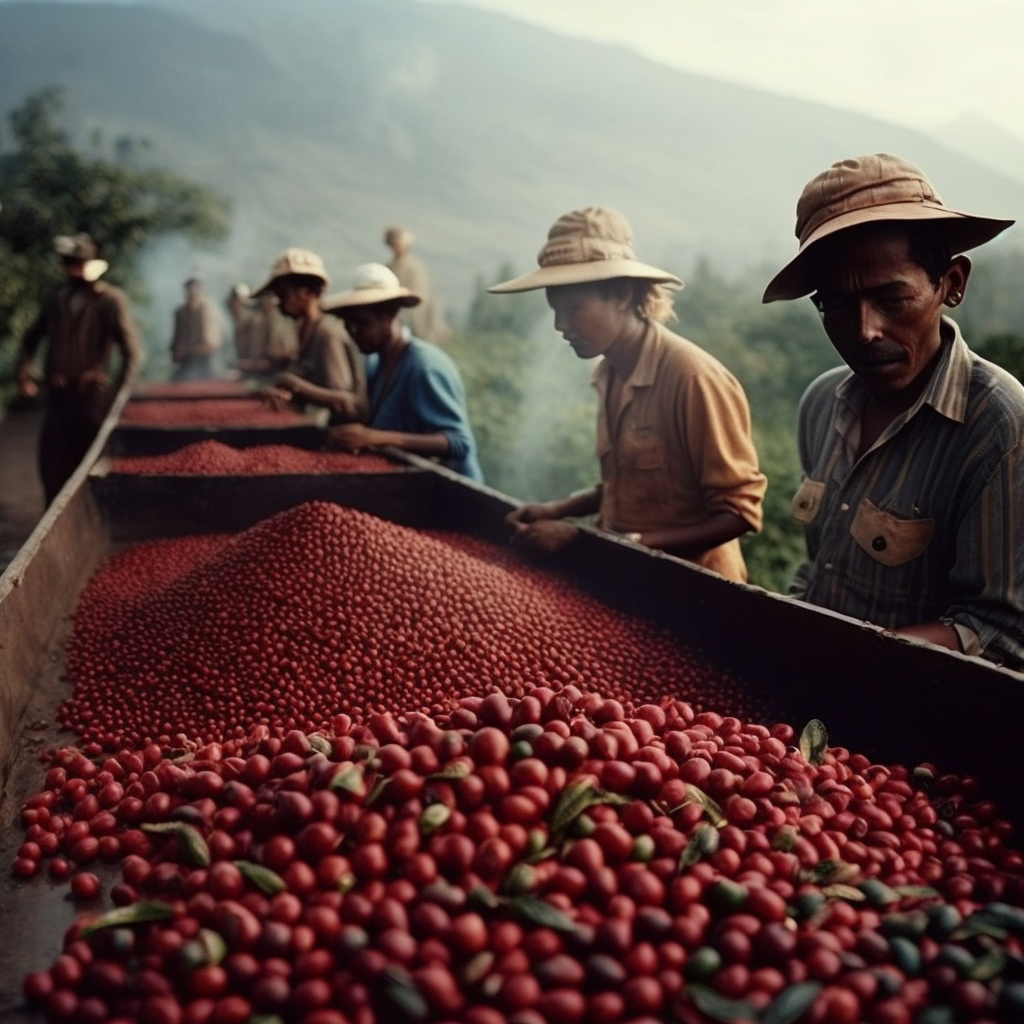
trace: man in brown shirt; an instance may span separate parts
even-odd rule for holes
[[[21,338],[16,377],[21,395],[30,399],[39,394],[40,384],[33,371],[35,355],[44,337],[49,340],[42,377],[47,389],[47,407],[40,438],[39,465],[47,501],[51,502],[86,454],[121,385],[133,377],[141,363],[141,351],[124,292],[98,279],[109,265],[97,257],[97,247],[85,233],[72,236],[58,236],[53,247],[61,258],[67,281],[45,298],[38,317]],[[121,354],[116,383],[112,381],[114,348]]]
[[[508,517],[520,541],[542,550],[555,550],[575,537],[576,528],[560,520],[597,513],[597,526],[696,563],[737,581],[747,580],[738,537],[761,526],[765,476],[760,472],[752,440],[749,409],[741,385],[723,365],[695,344],[669,331],[661,322],[673,314],[668,285],[681,285],[679,278],[635,259],[629,223],[615,210],[593,207],[568,213],[555,223],[539,256],[540,270],[488,289],[497,293],[545,288],[558,330],[580,358],[602,357],[592,377],[601,399],[597,419],[597,451],[601,466],[601,483],[559,501],[523,505]]]

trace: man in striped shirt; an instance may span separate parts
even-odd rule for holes
[[[981,656],[1019,670],[1024,666],[1024,515],[1019,508],[1024,480],[1024,387],[1008,373],[970,352],[956,323],[943,313],[963,301],[972,265],[963,252],[993,238],[1014,222],[969,215],[946,207],[920,170],[896,156],[877,154],[838,162],[808,183],[797,205],[798,253],[768,285],[763,302],[811,295],[829,339],[846,365],[822,375],[809,386],[799,408],[799,448],[804,480],[793,502],[793,513],[805,528],[809,556],[793,582],[790,593],[806,601],[947,648]]]

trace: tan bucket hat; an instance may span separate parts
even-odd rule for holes
[[[548,233],[548,240],[538,255],[539,269],[486,289],[493,293],[519,292],[557,286],[596,282],[621,278],[637,278],[682,287],[682,280],[670,273],[637,260],[632,249],[632,229],[626,218],[616,210],[605,207],[588,207],[560,216]]]
[[[252,293],[253,298],[272,288],[276,280],[291,275],[299,275],[316,277],[323,281],[325,288],[330,282],[323,261],[319,255],[310,250],[292,247],[287,249],[278,256],[274,263],[267,281]]]
[[[976,216],[947,207],[921,170],[907,160],[883,152],[837,161],[805,185],[797,204],[796,235],[799,241],[799,252],[767,285],[762,301],[766,303],[782,299],[795,299],[811,293],[815,289],[810,279],[808,253],[820,241],[850,227],[874,221],[943,221],[953,253],[959,253],[988,241],[1012,225],[1015,221]]]
[[[369,263],[356,267],[352,287],[347,291],[326,297],[321,300],[321,308],[327,312],[335,312],[340,309],[358,306],[372,305],[397,299],[403,307],[417,306],[421,301],[421,297],[400,284],[396,275],[387,266],[377,263]]]
[[[83,261],[83,279],[89,283],[99,279],[109,268],[107,261],[97,258],[98,252],[96,245],[89,234],[83,232],[72,236],[56,236],[53,240],[54,251],[63,258]]]

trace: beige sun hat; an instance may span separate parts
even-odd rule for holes
[[[421,297],[402,285],[393,271],[384,265],[377,263],[367,263],[356,268],[351,289],[344,292],[328,296],[321,300],[321,308],[327,312],[334,312],[339,309],[376,304],[396,300],[403,306],[410,307],[418,305],[421,301]]]
[[[573,211],[558,218],[548,233],[548,239],[538,255],[539,269],[486,289],[493,293],[518,292],[557,286],[605,281],[617,278],[636,278],[683,287],[683,282],[677,276],[637,260],[632,249],[632,229],[626,218],[618,210],[596,206]]]
[[[762,301],[766,303],[782,299],[795,299],[811,293],[815,287],[811,280],[808,254],[816,244],[840,231],[865,223],[887,221],[918,222],[943,222],[952,252],[959,253],[987,242],[1012,225],[1015,221],[971,215],[945,206],[938,193],[920,169],[905,159],[884,152],[838,161],[816,176],[805,186],[797,203],[796,236],[799,241],[799,252],[767,285]]]
[[[274,263],[267,281],[251,295],[255,297],[272,288],[275,281],[283,277],[294,275],[312,276],[321,279],[326,287],[330,282],[323,261],[319,255],[310,250],[292,247],[287,249],[278,256]]]
[[[53,240],[54,251],[63,258],[73,260],[80,260],[83,264],[83,279],[90,283],[100,278],[109,268],[107,261],[97,258],[98,250],[90,235],[84,232],[71,236],[56,236]]]

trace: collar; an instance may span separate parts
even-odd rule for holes
[[[972,356],[956,322],[943,315],[940,329],[943,348],[941,356],[926,387],[915,403],[900,419],[905,422],[912,417],[925,405],[930,405],[938,413],[954,422],[962,423],[965,419],[972,366]],[[863,396],[862,384],[852,371],[838,385],[835,392],[837,399],[857,408]]]
[[[646,325],[640,345],[640,354],[631,374],[624,382],[624,390],[654,386],[661,355],[665,346],[663,336],[664,327],[659,323],[651,321]],[[607,389],[608,377],[610,372],[606,357],[602,357],[592,372],[591,381],[594,387],[603,395]]]

